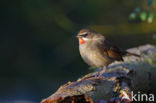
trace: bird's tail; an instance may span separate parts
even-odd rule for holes
[[[142,57],[140,55],[133,53],[123,50],[121,50],[121,52],[123,56],[128,55],[126,56],[131,56]]]
[[[127,52],[125,54],[129,56],[131,56],[142,57],[140,55],[133,53],[125,51]]]

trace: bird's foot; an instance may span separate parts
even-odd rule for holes
[[[103,73],[105,72],[107,68],[105,67],[101,67],[103,68],[99,68],[101,69],[97,72],[96,77],[102,77]]]

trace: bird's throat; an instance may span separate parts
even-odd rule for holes
[[[79,44],[84,44],[85,42],[82,38],[78,38],[79,40]]]

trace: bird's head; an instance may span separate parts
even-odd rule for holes
[[[91,41],[94,35],[94,31],[87,29],[81,29],[77,35],[78,41],[79,39],[79,44],[83,44],[89,41]]]
[[[87,42],[98,41],[98,40],[103,38],[103,35],[99,34],[94,31],[87,29],[81,29],[77,35],[76,37],[77,37],[79,41],[79,45],[87,43]]]

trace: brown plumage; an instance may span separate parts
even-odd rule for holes
[[[77,35],[79,42],[79,49],[81,56],[86,63],[91,66],[98,67],[102,67],[107,66],[114,61],[123,61],[123,58],[121,58],[125,55],[131,55],[139,57],[139,55],[127,52],[127,51],[122,50],[115,46],[109,41],[107,40],[105,36],[94,31],[87,29],[82,29]]]

